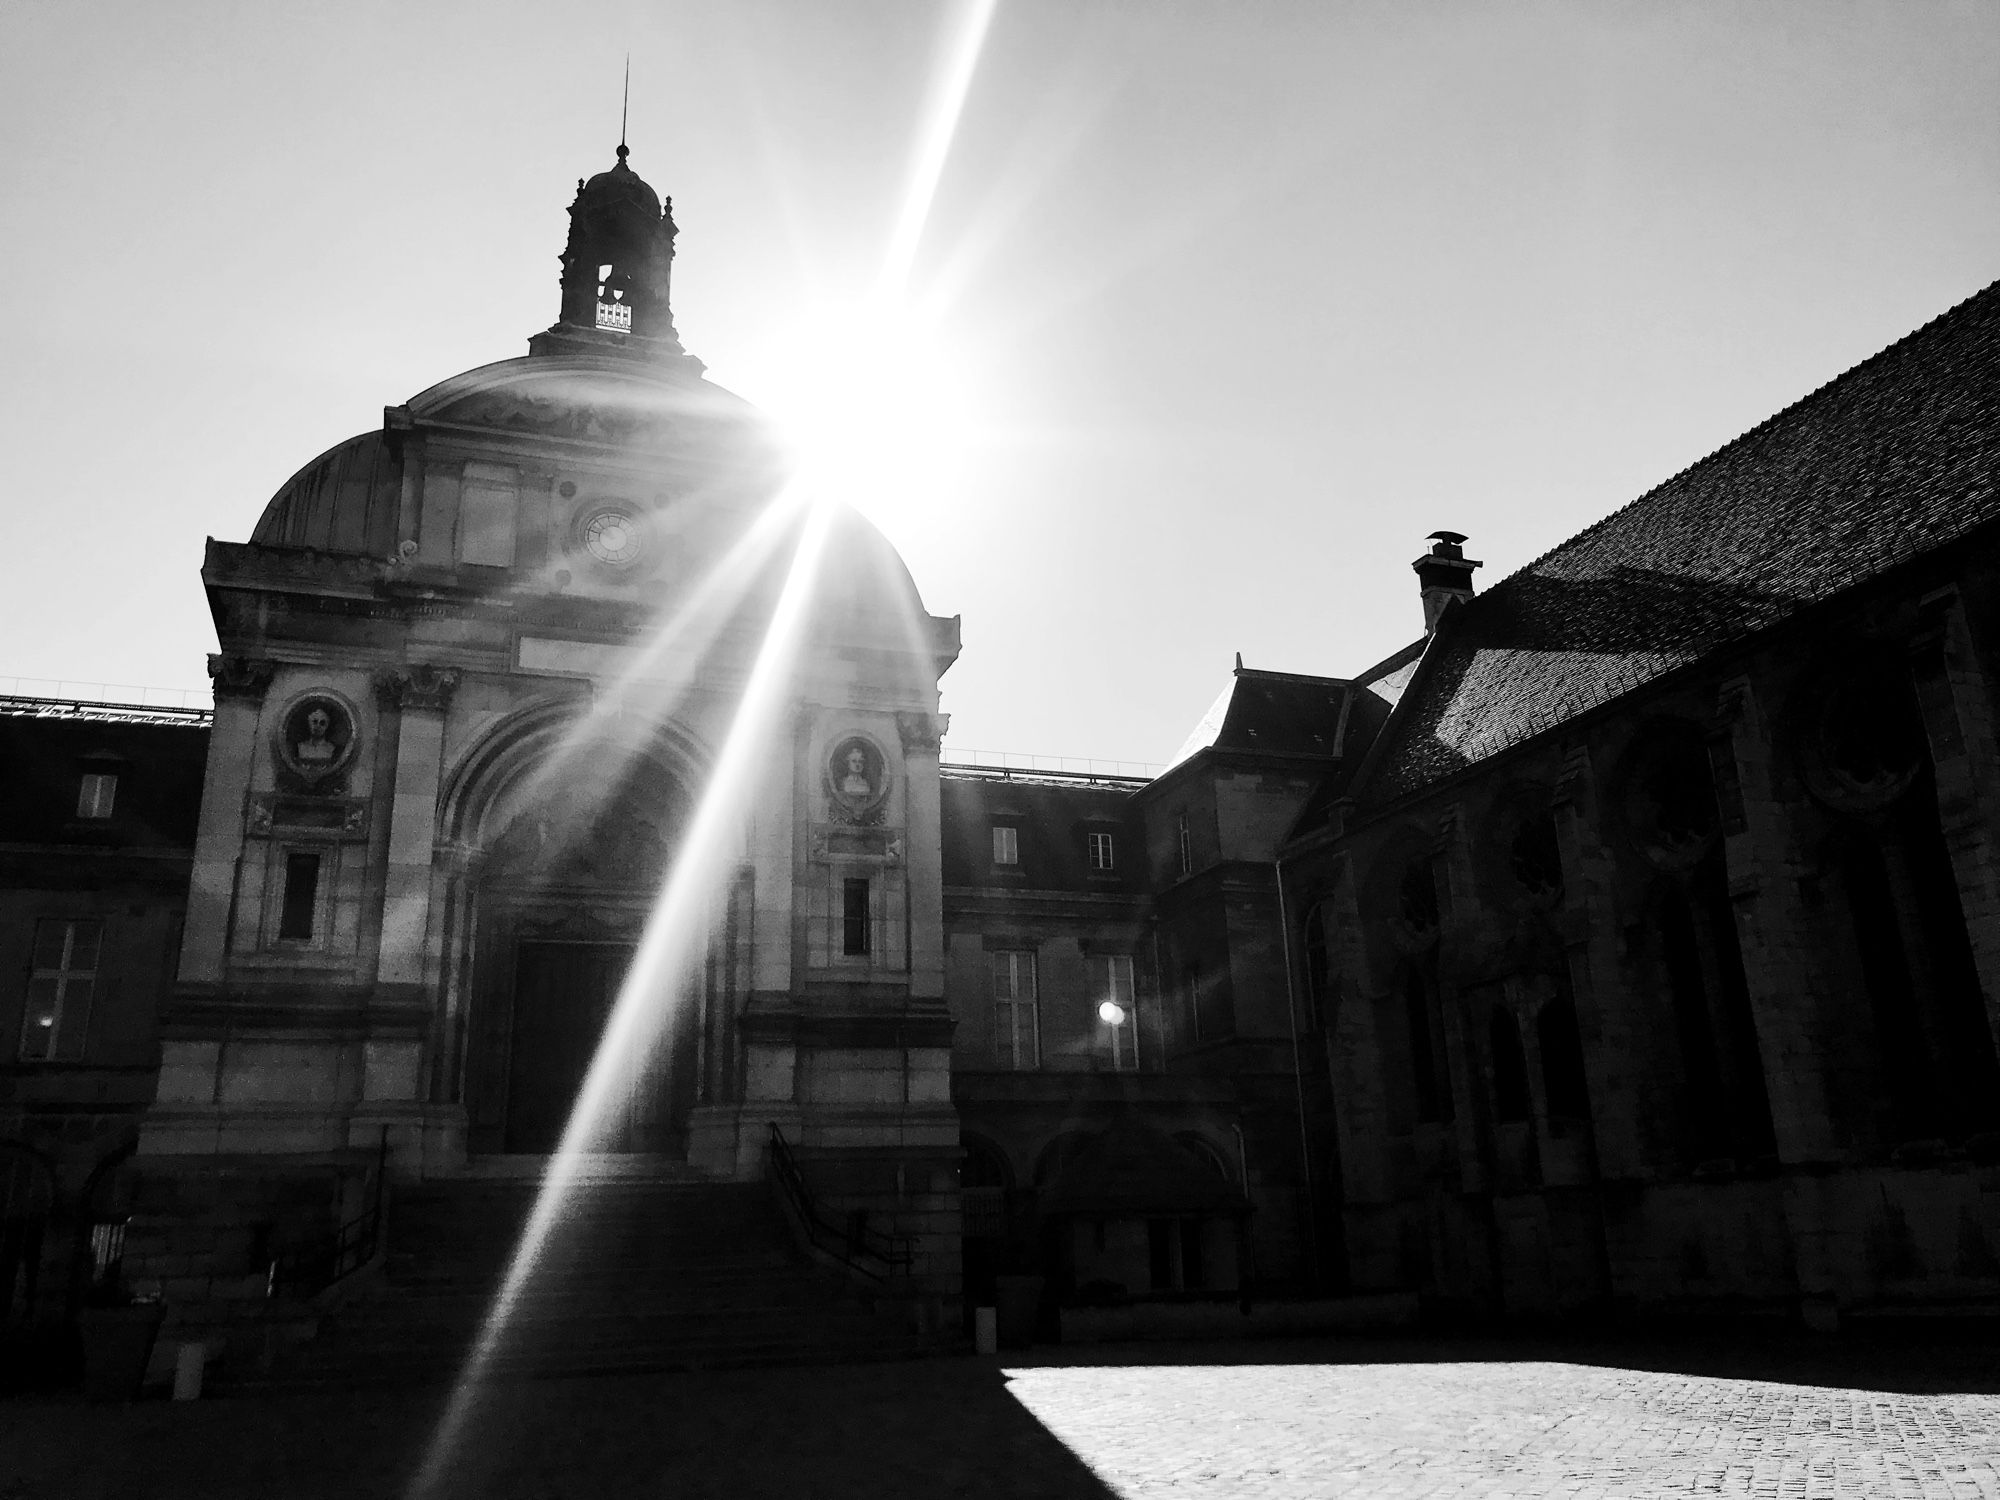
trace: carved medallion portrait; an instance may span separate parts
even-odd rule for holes
[[[826,772],[834,811],[848,821],[874,821],[888,790],[888,771],[885,756],[879,747],[864,736],[844,737],[835,743],[828,757]]]
[[[346,704],[328,694],[320,693],[302,696],[287,709],[280,723],[276,748],[281,765],[300,783],[311,790],[329,790],[351,761],[357,744],[353,716]]]

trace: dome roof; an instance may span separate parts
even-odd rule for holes
[[[271,499],[252,534],[253,543],[384,557],[393,555],[402,466],[379,431],[351,437],[323,453],[292,476]]]
[[[642,210],[650,222],[661,217],[661,198],[627,163],[628,148],[621,144],[617,149],[618,160],[612,168],[594,175],[579,187],[578,208],[591,212],[610,210]]]

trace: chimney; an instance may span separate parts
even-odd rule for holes
[[[1462,545],[1467,538],[1462,534],[1441,530],[1430,534],[1431,550],[1411,564],[1420,581],[1426,634],[1432,633],[1450,601],[1471,599],[1474,592],[1471,573],[1483,563],[1465,558]]]

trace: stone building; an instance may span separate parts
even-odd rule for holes
[[[119,1248],[92,1227],[120,1223],[131,1208],[118,1167],[131,1156],[156,1083],[158,1014],[170,989],[179,942],[199,803],[206,734],[199,712],[57,703],[0,698],[0,988],[0,1032],[7,1044],[0,1066],[0,1331],[43,1323],[80,1299]]]
[[[1285,841],[1282,869],[1332,1105],[1314,1123],[1339,1180],[1337,1227],[1353,1285],[1415,1287],[1446,1303],[1528,1315],[1595,1306],[1802,1312],[1810,1323],[2000,1300],[2000,864],[1993,698],[2000,647],[2000,508],[1993,447],[2000,406],[2000,286],[1969,300],[1475,598],[1460,537],[1446,532],[1417,564],[1430,632],[1416,654],[1364,679],[1390,712],[1349,773],[1332,779]]]
[[[1007,1272],[1042,1275],[1045,1304],[1403,1290],[1444,1314],[1552,1315],[1608,1307],[1795,1311],[1821,1326],[1846,1314],[2000,1303],[2000,864],[1994,857],[1999,287],[1987,290],[1484,593],[1456,532],[1419,557],[1410,646],[1347,677],[1237,670],[1169,770],[1149,780],[941,766],[940,678],[959,653],[958,620],[931,616],[891,546],[858,516],[799,503],[773,432],[680,346],[671,315],[674,219],[620,153],[572,204],[557,321],[520,357],[447,378],[282,484],[247,542],[209,542],[202,572],[218,638],[213,719],[22,703],[0,715],[0,1021],[18,1039],[0,1100],[0,1255],[14,1320],[69,1309],[116,1259],[188,1308],[264,1307],[287,1256],[367,1222],[370,1244],[508,1236],[494,1183],[532,1182],[565,1139],[608,1176],[686,1185],[794,1181],[858,1271],[938,1307],[986,1299]],[[811,595],[787,592],[798,557],[818,561]]]

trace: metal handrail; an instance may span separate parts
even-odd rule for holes
[[[278,1253],[269,1263],[266,1291],[267,1299],[283,1293],[311,1297],[364,1267],[374,1258],[379,1241],[388,1154],[388,1130],[384,1126],[378,1148],[374,1187],[370,1207],[321,1238]]]
[[[850,1217],[846,1223],[837,1223],[820,1208],[777,1122],[768,1122],[770,1173],[812,1245],[859,1272],[879,1281],[887,1279],[883,1271],[864,1263],[864,1257],[878,1262],[890,1272],[907,1271],[914,1259],[914,1236],[889,1233],[868,1225],[859,1214]]]

